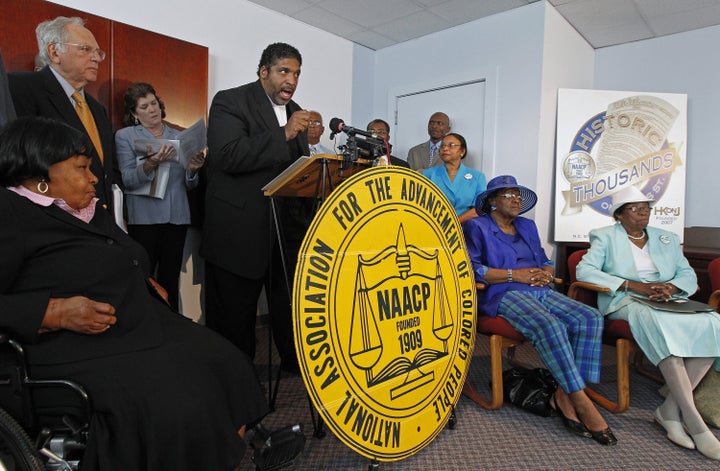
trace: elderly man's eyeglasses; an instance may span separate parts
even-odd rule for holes
[[[101,62],[106,58],[106,52],[98,48],[93,50],[92,46],[85,44],[74,43],[64,42],[54,43],[64,45],[73,46],[84,55],[90,55],[94,53]]]
[[[317,127],[322,126],[322,122],[320,121],[310,121],[309,124],[310,127]]]
[[[641,205],[643,206],[637,205],[633,205],[625,207],[627,210],[634,213],[641,213],[639,212],[645,213],[649,213],[651,208],[647,205]]]
[[[521,195],[509,193],[504,193],[497,196],[505,198],[506,200],[510,200],[515,199],[521,202],[523,201],[523,197]]]
[[[462,146],[458,143],[444,143],[440,145],[441,150],[442,149],[445,148],[454,149]]]

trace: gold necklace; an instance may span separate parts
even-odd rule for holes
[[[149,129],[149,130],[154,137],[156,138],[160,138],[163,136],[164,132],[164,125],[163,123],[160,132],[161,133],[156,133]]]

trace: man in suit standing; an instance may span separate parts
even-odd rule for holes
[[[325,130],[322,117],[320,113],[316,111],[310,111],[310,120],[307,132],[310,155],[323,154],[335,154],[335,152],[320,143],[320,139]]]
[[[102,206],[107,209],[112,209],[112,183],[121,184],[121,179],[113,149],[114,142],[111,124],[106,109],[83,89],[86,85],[97,80],[99,64],[105,59],[106,54],[100,48],[91,31],[84,27],[84,20],[77,17],[60,17],[40,23],[36,29],[40,57],[47,65],[38,72],[19,72],[9,74],[9,85],[17,116],[40,116],[57,119],[87,134],[94,145],[88,156],[92,158],[91,170],[98,178],[96,192]]]
[[[258,80],[235,88],[218,92],[211,105],[208,124],[207,186],[203,240],[201,251],[206,260],[205,287],[205,303],[206,325],[226,337],[252,358],[255,352],[255,325],[258,298],[264,286],[267,293],[275,342],[284,370],[297,370],[289,295],[298,250],[310,221],[312,200],[294,198],[276,199],[279,220],[286,243],[283,248],[287,256],[284,265],[273,224],[270,200],[264,196],[261,188],[301,156],[309,154],[307,131],[312,116],[292,100],[300,75],[302,59],[298,49],[284,43],[273,43],[263,51],[257,70]]]
[[[451,129],[449,117],[444,112],[435,112],[430,118],[428,125],[428,130],[429,140],[415,146],[409,150],[407,161],[411,168],[420,172],[425,169],[440,164],[442,161],[439,154],[439,147],[443,138]]]
[[[376,118],[367,124],[366,130],[375,134],[380,138],[387,142],[391,153],[392,151],[392,146],[389,142],[390,138],[390,127],[388,123],[382,119]],[[404,160],[393,155],[390,155],[390,164],[409,168],[408,163]]]

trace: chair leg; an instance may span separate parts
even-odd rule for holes
[[[473,388],[468,378],[465,382],[462,393],[485,410],[495,410],[500,408],[503,404],[502,362],[502,350],[505,339],[499,335],[491,335],[489,339],[490,345],[491,378],[492,382],[491,386],[492,394],[491,401],[483,397]]]
[[[620,339],[616,340],[617,358],[618,365],[617,368],[617,409],[614,413],[619,413],[625,411],[629,407],[630,397],[630,388],[629,384],[630,380],[629,367],[630,356],[633,349],[631,342],[625,339]]]
[[[589,387],[585,389],[587,395],[600,406],[613,413],[623,413],[629,406],[630,398],[629,383],[629,365],[630,355],[635,349],[634,344],[625,339],[617,339],[616,344],[617,376],[617,402],[614,402],[593,389]]]

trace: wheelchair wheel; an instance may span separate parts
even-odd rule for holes
[[[0,471],[6,470],[29,471],[44,471],[45,468],[30,439],[22,427],[4,410],[0,408]]]

